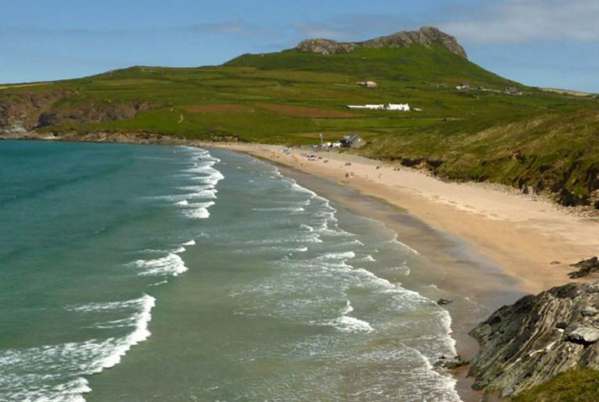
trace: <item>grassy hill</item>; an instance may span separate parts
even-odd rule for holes
[[[266,54],[241,56],[221,66],[194,68],[134,67],[80,79],[24,86],[5,86],[0,89],[0,131],[31,130],[56,133],[109,131],[120,132],[150,132],[195,139],[218,140],[234,138],[244,141],[291,144],[315,144],[321,132],[332,141],[350,132],[362,135],[369,143],[361,152],[376,158],[399,160],[406,164],[426,166],[442,176],[458,180],[483,180],[550,191],[564,204],[599,204],[592,193],[599,188],[599,100],[593,97],[577,97],[530,88],[498,76],[451,52],[440,44],[425,45],[415,44],[405,47],[357,48],[351,52],[326,55],[295,50]],[[409,113],[347,110],[346,105],[364,103],[408,103],[422,111]],[[355,84],[362,80],[375,80],[379,85],[375,90]],[[467,83],[471,89],[458,92],[456,85]]]

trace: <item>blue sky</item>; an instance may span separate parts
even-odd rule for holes
[[[221,0],[217,1],[189,0],[0,0],[0,82],[23,82],[77,77],[133,65],[195,66],[219,64],[242,53],[274,51],[294,46],[300,40],[310,37],[327,37],[340,40],[357,40],[433,24],[457,37],[465,47],[472,61],[504,76],[532,85],[558,87],[599,92],[599,0],[499,0],[491,1],[455,0],[411,0],[294,0]]]

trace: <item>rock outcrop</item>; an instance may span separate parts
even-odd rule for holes
[[[588,276],[594,273],[599,272],[599,257],[596,256],[589,259],[581,261],[575,264],[570,265],[578,270],[569,273],[570,278],[580,278]]]
[[[130,119],[136,116],[138,112],[148,110],[150,107],[147,102],[133,102],[127,103],[87,102],[81,104],[74,108],[61,108],[50,110],[39,115],[36,129],[45,127],[71,123],[88,123],[117,120]]]
[[[72,123],[78,124],[134,118],[138,112],[149,109],[150,105],[146,102],[134,102],[120,103],[85,101],[78,101],[76,106],[61,105],[59,101],[64,100],[74,95],[72,91],[62,90],[49,90],[51,91],[24,92],[2,96],[0,98],[0,133],[11,134],[25,133],[36,129]]]
[[[524,390],[547,381],[561,372],[578,367],[599,368],[599,282],[583,284],[570,284],[552,289],[535,296],[527,296],[510,306],[502,307],[472,331],[471,335],[477,339],[480,345],[480,352],[471,364],[470,375],[475,377],[474,387],[500,393],[504,397],[517,394]]]
[[[29,131],[37,127],[39,116],[54,105],[58,101],[68,96],[70,92],[63,90],[52,90],[48,91],[32,92],[27,91],[14,94],[0,95],[0,132],[7,133],[16,133]]]
[[[416,31],[405,31],[361,42],[339,42],[327,39],[312,39],[301,42],[296,49],[303,52],[309,52],[327,55],[347,53],[351,52],[359,47],[378,48],[399,48],[408,47],[414,45],[421,45],[429,47],[435,45],[439,45],[444,47],[452,53],[464,58],[468,58],[464,49],[453,36],[447,34],[434,27],[424,27]]]

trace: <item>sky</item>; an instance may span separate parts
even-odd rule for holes
[[[244,53],[272,52],[292,47],[304,38],[323,37],[339,40],[361,40],[427,25],[435,26],[456,37],[465,48],[471,61],[505,77],[536,86],[565,88],[599,93],[599,0],[417,0],[293,0],[18,0],[0,0],[0,82],[7,83],[39,81],[79,77],[134,65],[189,66],[217,65]]]

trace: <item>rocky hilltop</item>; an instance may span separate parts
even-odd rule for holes
[[[408,47],[414,45],[422,45],[428,47],[435,45],[439,45],[444,47],[451,52],[467,60],[467,55],[464,49],[453,36],[447,34],[434,27],[423,27],[416,31],[404,31],[389,35],[361,42],[339,42],[328,39],[310,39],[302,42],[295,48],[300,51],[316,53],[328,55],[353,52],[357,47],[378,48],[388,47],[391,48],[399,48]]]
[[[599,369],[599,282],[582,284],[569,284],[543,292],[536,296],[527,296],[510,306],[504,306],[493,314],[470,333],[480,343],[480,352],[473,362],[470,373],[476,379],[474,388],[498,392],[503,397],[515,395],[533,386],[544,383],[562,372],[579,367]]]

